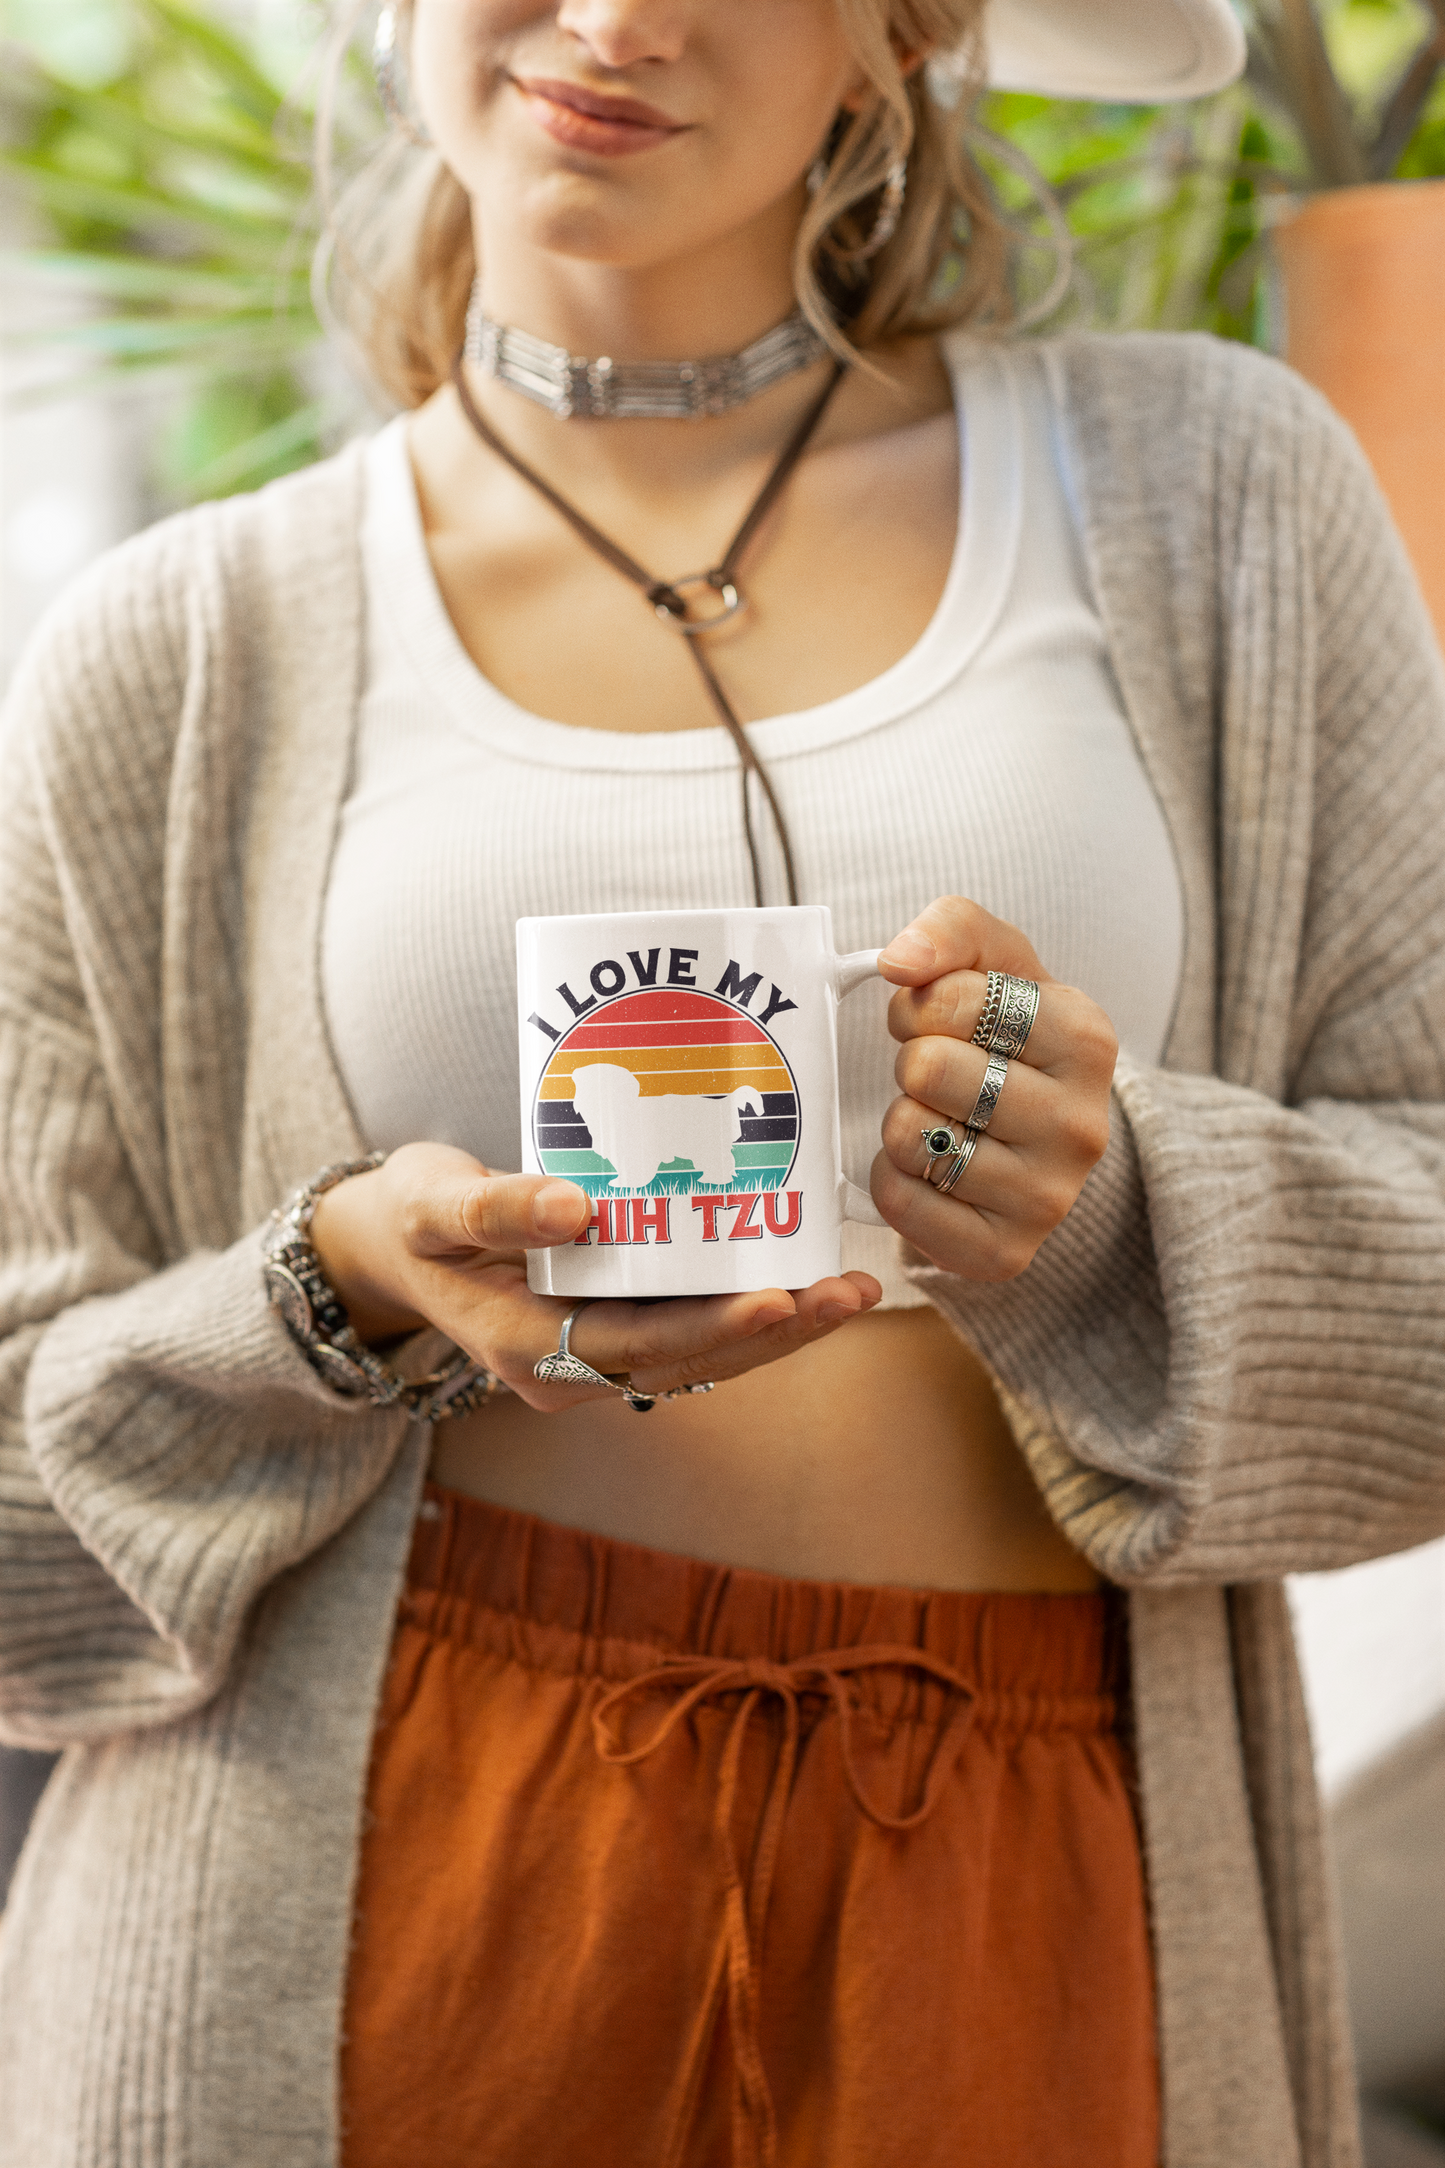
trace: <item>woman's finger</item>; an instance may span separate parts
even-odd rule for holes
[[[676,1299],[647,1304],[615,1301],[590,1303],[573,1330],[572,1346],[584,1359],[600,1370],[655,1371],[677,1363],[692,1368],[740,1347],[773,1327],[809,1333],[819,1326],[837,1324],[878,1299],[877,1283],[866,1275],[825,1279],[810,1288],[793,1292],[777,1289],[745,1294]]]
[[[526,1286],[525,1249],[573,1240],[588,1224],[592,1202],[573,1184],[544,1177],[494,1174],[474,1159],[447,1146],[404,1147],[376,1173],[379,1178],[394,1169],[414,1309],[536,1407],[553,1407],[602,1394],[605,1385],[565,1386],[535,1378],[535,1364],[556,1349],[571,1302],[534,1293]],[[879,1299],[879,1284],[864,1273],[834,1277],[794,1293],[778,1288],[728,1295],[644,1302],[598,1299],[581,1312],[570,1342],[573,1353],[605,1377],[635,1375],[644,1391],[733,1374],[779,1356],[844,1322]]]
[[[552,1177],[518,1174],[489,1177],[471,1186],[459,1204],[462,1223],[479,1248],[502,1251],[558,1246],[574,1242],[587,1231],[593,1209],[590,1197],[578,1185]]]
[[[535,1379],[536,1362],[558,1349],[562,1325],[575,1302],[534,1292],[527,1286],[525,1260],[474,1250],[466,1255],[417,1262],[426,1318],[533,1406],[546,1409],[602,1394],[605,1386],[566,1386]],[[740,1296],[686,1299],[653,1304],[600,1299],[581,1312],[570,1343],[572,1353],[606,1376],[626,1372],[647,1360],[712,1354],[795,1315],[795,1299],[781,1289]]]
[[[884,1148],[873,1168],[873,1196],[888,1223],[940,1266],[972,1278],[1000,1279],[1024,1270],[1040,1243],[1072,1208],[1090,1172],[1108,1147],[1108,1097],[1093,1090],[1067,1089],[1055,1081],[1012,1066],[1005,1088],[1016,1092],[1013,1116],[1006,1122],[1001,1099],[996,1123],[986,1132],[969,1133],[951,1105],[940,1110],[954,1116],[948,1125],[959,1144],[973,1136],[964,1164],[950,1167],[951,1153],[931,1154],[924,1132],[938,1126],[938,1104],[906,1095],[894,1101],[885,1115],[882,1132]],[[973,1049],[952,1049],[960,1061]],[[939,1186],[953,1174],[947,1191]]]
[[[885,1150],[876,1157],[871,1174],[871,1194],[886,1220],[905,1240],[935,1264],[966,1279],[992,1283],[1015,1277],[1027,1267],[1057,1217],[1044,1224],[1032,1224],[1010,1207],[1017,1202],[1009,1190],[1007,1169],[1016,1164],[1016,1154],[984,1137],[954,1190],[944,1195],[934,1185],[900,1169]],[[993,1200],[990,1207],[973,1200],[981,1190]]]
[[[946,1193],[937,1190],[945,1169],[936,1158],[930,1176],[923,1175],[929,1156],[921,1131],[931,1121],[931,1110],[906,1096],[894,1101],[883,1121],[883,1142],[888,1158],[899,1172],[920,1181],[940,1196],[944,1204],[965,1203],[987,1216],[1011,1219],[1036,1241],[1065,1215],[1099,1153],[1091,1136],[1088,1148],[1057,1149],[1049,1139],[1036,1148],[1009,1144],[990,1131],[980,1135],[953,1187]],[[951,1125],[956,1138],[964,1138],[963,1126],[957,1120]]]
[[[1049,980],[1041,985],[1038,1013],[1019,1060],[1030,1068],[1062,1077],[1112,1077],[1118,1051],[1117,1039],[1103,1010],[1078,990]],[[987,973],[972,969],[952,972],[921,986],[900,988],[891,998],[888,1011],[890,1033],[902,1043],[933,1036],[971,1043],[986,1000]]]
[[[429,1144],[404,1147],[393,1153],[374,1179],[385,1180],[396,1198],[402,1237],[408,1249],[418,1258],[454,1258],[479,1251],[504,1254],[573,1242],[588,1225],[592,1208],[586,1193],[577,1185],[551,1177],[526,1174],[495,1174],[462,1150]]]
[[[607,1379],[634,1378],[640,1390],[660,1392],[681,1384],[729,1377],[789,1352],[877,1303],[880,1284],[867,1274],[853,1272],[793,1293],[777,1288],[738,1295],[673,1299],[652,1303],[599,1298],[580,1312],[569,1340],[570,1351]],[[561,1384],[535,1379],[535,1363],[556,1350],[571,1301],[531,1293],[521,1266],[499,1263],[474,1272],[437,1265],[430,1315],[459,1345],[494,1370],[530,1405],[547,1410],[604,1395],[606,1386]]]
[[[654,1364],[644,1362],[630,1366],[632,1378],[641,1391],[662,1392],[679,1385],[706,1381],[718,1383],[772,1363],[834,1332],[851,1319],[874,1307],[881,1297],[881,1287],[869,1274],[849,1273],[796,1292],[794,1314],[765,1325],[749,1335],[708,1351]]]
[[[1000,969],[1047,984],[1049,978],[1027,938],[1015,927],[989,913],[966,897],[948,896],[935,900],[889,943],[880,955],[879,970],[884,977],[902,986],[920,986],[949,972]]]
[[[921,1125],[935,1126],[939,1121],[960,1127],[976,1112],[990,1057],[980,1048],[948,1038],[930,1037],[908,1041],[900,1048],[895,1063],[895,1077],[901,1091],[921,1108]],[[1067,1106],[1071,1094],[1059,1082],[1017,1062],[1009,1062],[986,1128],[990,1136],[1003,1143],[1029,1145],[1047,1137]],[[918,1130],[908,1144],[919,1141]]]

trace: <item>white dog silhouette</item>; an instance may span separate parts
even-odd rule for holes
[[[591,1134],[595,1148],[616,1170],[610,1186],[647,1187],[664,1164],[677,1159],[690,1160],[707,1182],[720,1187],[731,1184],[737,1174],[731,1148],[740,1138],[742,1112],[756,1101],[757,1094],[744,1088],[719,1096],[663,1094],[644,1097],[634,1072],[615,1063],[595,1062],[574,1070],[574,1105]]]

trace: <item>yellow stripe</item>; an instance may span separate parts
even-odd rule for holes
[[[650,1070],[638,1076],[642,1096],[657,1096],[679,1091],[689,1094],[723,1094],[736,1089],[773,1092],[791,1092],[792,1084],[786,1068],[776,1060],[770,1064],[739,1065],[721,1069],[675,1068]],[[539,1096],[544,1100],[571,1100],[574,1096],[574,1080],[571,1074],[554,1072],[544,1079]]]
[[[727,1044],[618,1050],[614,1052],[591,1049],[570,1054],[557,1054],[549,1074],[574,1074],[576,1069],[601,1063],[626,1068],[640,1075],[652,1070],[676,1071],[696,1068],[717,1071],[733,1068],[750,1071],[771,1068],[785,1074],[785,1066],[778,1055],[768,1046]]]

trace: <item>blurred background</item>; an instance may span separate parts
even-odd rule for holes
[[[318,321],[309,273],[320,221],[309,156],[326,7],[313,0],[0,0],[0,272],[3,276],[3,419],[0,423],[0,685],[46,604],[91,557],[136,528],[197,499],[249,488],[325,454],[384,414]],[[1445,634],[1445,0],[1241,0],[1252,56],[1243,84],[1185,108],[1102,106],[1000,94],[983,102],[979,150],[1023,233],[1019,291],[1045,328],[1202,329],[1279,352],[1321,388],[1358,431],[1393,505],[1439,629]],[[1370,2168],[1445,2165],[1445,1543],[1293,1585],[1292,1592],[1340,1876]],[[337,111],[337,146],[343,170],[380,138],[383,123],[365,58],[366,18]],[[0,1897],[48,1761],[0,1751]]]

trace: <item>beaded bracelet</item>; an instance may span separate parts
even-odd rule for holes
[[[269,1300],[315,1371],[339,1394],[383,1408],[403,1408],[410,1420],[427,1423],[470,1412],[509,1388],[498,1376],[457,1348],[439,1369],[413,1381],[405,1379],[363,1343],[351,1324],[346,1307],[326,1278],[308,1232],[319,1197],[344,1180],[383,1165],[387,1152],[375,1151],[360,1159],[327,1166],[271,1216],[262,1270]]]

